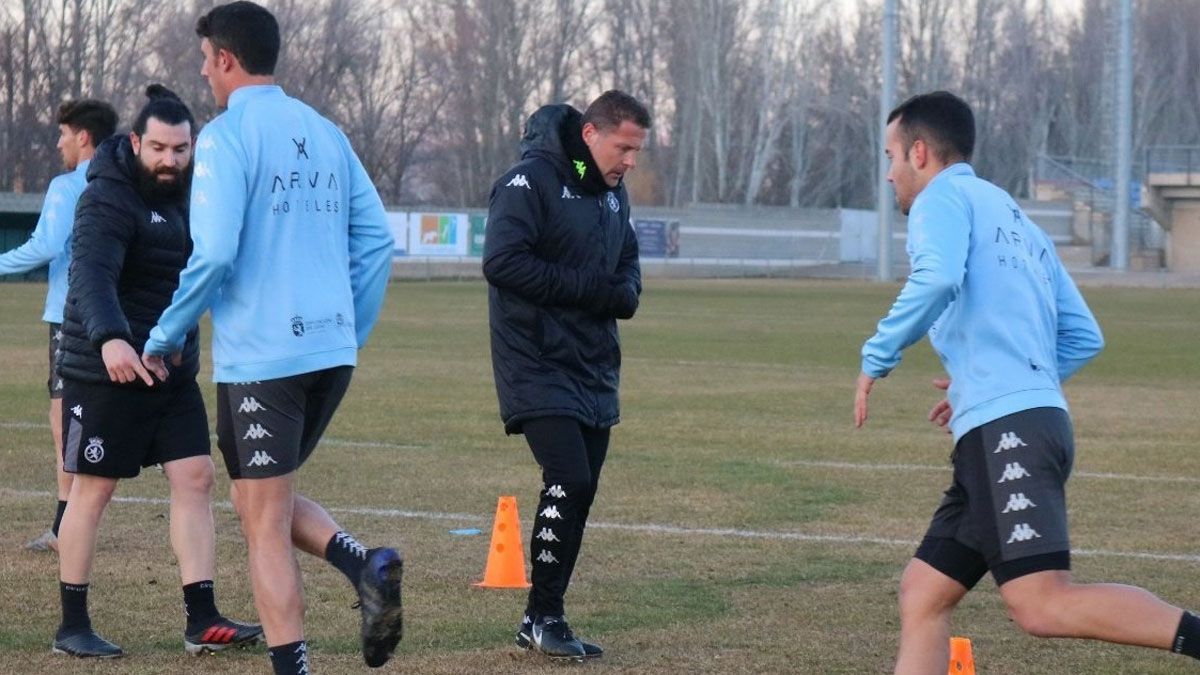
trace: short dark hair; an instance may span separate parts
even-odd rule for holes
[[[59,106],[56,123],[67,126],[75,131],[84,130],[88,132],[91,143],[93,147],[99,146],[101,142],[115,133],[118,120],[118,115],[112,106],[106,102],[93,99],[67,100]]]
[[[906,156],[915,141],[919,139],[924,141],[941,161],[949,163],[955,161],[969,161],[973,153],[976,133],[974,115],[968,103],[948,91],[936,91],[913,96],[892,110],[887,119],[888,124],[899,119],[897,127],[903,140],[903,149]]]
[[[161,84],[150,84],[144,92],[149,99],[138,114],[132,126],[132,131],[139,136],[145,133],[147,122],[151,117],[172,126],[187,122],[192,135],[195,135],[195,124],[193,116],[190,110],[176,94]]]
[[[208,39],[215,50],[223,49],[234,55],[247,73],[253,75],[274,75],[281,44],[279,27],[275,18],[267,9],[246,0],[238,1],[218,6],[199,18],[196,25],[196,35]]]
[[[632,122],[642,129],[650,129],[652,125],[651,115],[646,107],[635,98],[624,92],[614,89],[603,93],[591,103],[583,114],[581,124],[590,123],[600,130],[610,130],[619,127],[623,122],[628,121]]]

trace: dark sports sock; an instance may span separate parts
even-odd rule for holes
[[[1172,645],[1173,652],[1189,656],[1195,659],[1200,659],[1200,618],[1188,611],[1184,611]]]
[[[89,584],[70,584],[60,581],[60,594],[62,609],[62,621],[60,630],[69,631],[80,629],[87,629],[91,627],[90,619],[88,615],[87,600]]]
[[[210,625],[220,617],[215,605],[214,586],[210,579],[183,585],[184,608],[187,619],[187,632],[194,632]]]
[[[308,671],[307,644],[304,640],[267,648],[270,657],[275,675],[307,675]]]
[[[340,530],[328,542],[325,549],[325,558],[345,575],[356,588],[362,571],[365,567],[367,556],[367,549],[351,535]]]
[[[56,514],[51,530],[52,533],[57,537],[61,523],[67,504],[67,500],[58,500]]]

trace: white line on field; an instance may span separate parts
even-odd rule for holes
[[[774,463],[781,466],[799,466],[821,468],[873,471],[950,472],[952,467],[945,465],[934,465],[891,463],[864,463],[824,460],[797,460],[780,460]],[[1185,476],[1161,476],[1082,471],[1073,471],[1071,477],[1123,481],[1186,484],[1200,484],[1200,478]],[[400,450],[419,450],[433,447],[427,444],[404,444],[380,441],[360,441],[332,438],[323,438],[320,445]],[[43,428],[48,429],[50,425],[28,422],[0,422],[0,428],[18,428],[22,429]]]
[[[875,471],[951,472],[952,468],[946,465],[897,464],[879,463],[861,463],[837,461],[811,460],[780,460],[779,464],[785,466],[802,466],[807,467]],[[1129,481],[1171,483],[1200,484],[1200,478],[1184,476],[1152,476],[1103,472],[1073,471],[1071,477]]]
[[[823,534],[786,531],[752,530],[736,528],[707,528],[648,523],[623,523],[599,521],[589,523],[588,528],[652,534],[662,534],[686,537],[706,537],[813,542],[841,544],[861,544],[908,548],[914,548],[919,542],[914,540],[858,535]],[[388,518],[403,518],[429,520],[452,521],[481,525],[486,524],[486,517],[476,514],[418,511],[361,507],[330,507],[329,512],[336,514],[367,515]],[[1200,563],[1200,555],[1138,551],[1122,551],[1098,549],[1074,549],[1071,554],[1081,556]],[[18,490],[0,487],[0,496],[22,498],[50,499],[50,492]],[[131,497],[114,497],[113,502],[141,505],[165,506],[169,504],[169,500],[161,498]],[[233,510],[229,501],[216,501],[213,506],[223,510]]]

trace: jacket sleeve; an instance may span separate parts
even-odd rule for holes
[[[360,349],[364,346],[382,308],[390,271],[394,244],[383,205],[375,186],[345,137],[343,137],[350,162],[349,247],[351,285],[354,301],[357,344]]]
[[[625,279],[625,283],[633,287],[635,299],[639,299],[643,288],[641,276],[637,235],[631,218],[626,220],[628,226],[623,229],[624,237],[619,261],[615,273]],[[633,309],[636,312],[638,302],[635,300]]]
[[[1098,323],[1069,274],[1055,255],[1057,265],[1055,287],[1057,314],[1057,330],[1056,353],[1057,366],[1060,382],[1064,382],[1095,357],[1104,348],[1104,340]]]
[[[902,351],[922,338],[941,314],[957,296],[965,275],[966,260],[969,252],[970,220],[969,207],[955,189],[949,186],[939,186],[921,195],[908,218],[911,273],[890,311],[878,324],[876,334],[863,345],[861,368],[863,373],[873,378],[884,377],[900,363]]]
[[[200,317],[211,305],[230,271],[237,256],[248,196],[246,163],[237,140],[215,123],[210,123],[199,135],[196,146],[194,178],[191,192],[189,217],[193,249],[170,304],[151,331],[144,350],[146,354],[163,355],[182,350],[188,333],[196,326]]]
[[[590,309],[603,278],[594,270],[583,270],[550,262],[539,257],[535,251],[546,217],[540,194],[539,182],[531,175],[518,169],[508,173],[493,186],[490,199],[483,260],[483,274],[490,284],[518,295],[536,304]]]
[[[93,183],[83,194],[78,203],[73,234],[75,240],[69,276],[68,296],[74,304],[88,339],[99,352],[106,341],[116,338],[133,341],[131,328],[119,302],[118,285],[128,247],[135,235],[136,226],[129,211],[114,203],[101,193],[102,184]]]
[[[73,223],[74,211],[66,194],[66,182],[61,176],[52,180],[48,187],[43,207],[36,226],[29,240],[20,246],[0,256],[0,274],[13,274],[26,272],[47,264],[66,250]]]

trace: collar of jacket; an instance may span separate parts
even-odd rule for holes
[[[550,159],[579,187],[586,193],[598,195],[611,189],[605,182],[587,146],[582,139],[582,114],[569,104],[544,105],[532,114],[526,124],[525,133],[521,143],[522,157],[538,156]]]

